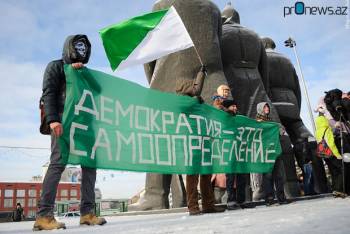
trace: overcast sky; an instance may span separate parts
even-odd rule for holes
[[[112,73],[105,55],[98,32],[101,28],[150,11],[154,1],[150,0],[109,1],[77,0],[73,1],[63,0],[59,1],[47,0],[14,0],[10,1],[0,0],[0,76],[1,80],[0,91],[0,146],[9,146],[49,147],[50,142],[49,137],[40,135],[38,130],[39,122],[39,113],[38,104],[41,93],[42,78],[44,70],[48,62],[61,57],[63,43],[67,35],[76,34],[87,34],[92,44],[92,52],[89,64],[90,68],[107,72],[143,85],[147,87],[146,79],[141,66],[133,67],[118,73]],[[345,91],[350,91],[350,31],[346,25],[348,18],[344,16],[327,16],[293,15],[284,17],[284,7],[292,7],[296,1],[286,0],[275,1],[259,0],[247,1],[237,0],[232,2],[234,7],[239,11],[241,18],[241,24],[255,31],[261,36],[268,36],[273,38],[277,45],[277,50],[288,57],[296,64],[294,55],[292,50],[283,46],[283,42],[291,35],[297,42],[297,46],[312,105],[314,107],[324,91],[334,88],[339,88]],[[32,150],[0,148],[0,181],[29,181],[32,175],[41,175],[41,166],[49,159],[49,150]],[[142,189],[144,182],[144,173],[134,173],[110,171],[99,171],[97,186],[101,188],[104,197],[129,197]],[[317,6],[348,7],[350,1],[344,0],[313,0],[304,2],[306,6]],[[309,116],[305,107],[305,97],[303,101],[302,118],[311,131]],[[214,0],[218,7],[222,10],[227,0]]]

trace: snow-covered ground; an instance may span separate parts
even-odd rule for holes
[[[262,206],[252,209],[229,211],[219,214],[208,214],[199,216],[191,217],[186,213],[161,214],[130,216],[106,217],[108,223],[103,226],[97,226],[91,227],[78,225],[79,219],[74,218],[62,220],[66,222],[67,230],[43,231],[38,233],[52,233],[56,234],[61,233],[101,233],[105,234],[114,233],[135,233],[139,234],[152,233],[215,233],[282,233],[280,234],[291,233],[303,234],[308,233],[350,233],[350,198],[343,199],[337,198],[327,197],[318,199],[295,202],[287,205],[267,207]],[[0,233],[33,233],[31,229],[34,222],[23,222],[19,223],[0,223]]]

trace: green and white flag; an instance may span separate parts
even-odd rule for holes
[[[120,23],[105,28],[99,31],[102,39],[105,50],[111,66],[112,70],[120,69],[137,64],[143,64],[152,61],[168,54],[188,48],[194,45],[182,21],[175,8],[173,6],[168,9],[155,12],[136,17]]]

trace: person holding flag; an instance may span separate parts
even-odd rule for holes
[[[107,56],[113,69],[122,69],[128,64],[144,63],[145,72],[151,89],[175,93],[179,83],[193,80],[201,71],[201,67],[206,67],[205,79],[201,96],[208,103],[215,87],[227,82],[222,69],[220,46],[221,18],[220,11],[215,4],[210,1],[196,0],[189,1],[185,0],[169,1],[156,1],[153,8],[154,12],[106,28],[100,31],[101,36]],[[144,198],[138,205],[137,210],[162,209],[169,208],[168,197],[172,175],[167,175],[148,173],[146,177],[145,193]],[[133,46],[121,46],[133,40]],[[174,54],[169,54],[181,50],[183,50]],[[203,34],[207,35],[203,39]]]

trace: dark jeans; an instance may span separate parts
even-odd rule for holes
[[[345,192],[348,194],[350,194],[350,163],[344,163],[344,171],[345,177],[344,175],[345,181]],[[350,133],[343,133],[343,153],[350,153]],[[337,146],[339,152],[341,152],[341,142],[340,137],[338,134],[335,138],[335,142]],[[342,189],[341,191],[343,191]]]
[[[232,202],[234,201],[238,203],[243,203],[245,200],[245,195],[246,177],[250,175],[248,174],[226,174],[226,186],[228,198],[227,197],[227,202]],[[236,188],[234,188],[234,181],[236,177]]]
[[[42,191],[39,203],[38,205],[39,209],[37,213],[38,216],[53,216],[53,212],[57,190],[57,187],[61,178],[61,176],[66,166],[60,163],[61,156],[58,138],[51,134],[51,150],[50,163],[43,182],[42,187]],[[95,190],[94,192],[96,177],[96,169],[90,168],[82,168],[81,195],[80,213],[83,215],[94,212],[95,198]]]
[[[324,159],[329,169],[331,175],[332,181],[332,191],[336,191],[343,192],[343,185],[342,166],[342,160],[336,159],[338,158],[331,156],[333,157],[327,158],[329,159]]]
[[[311,195],[315,194],[314,187],[314,182],[312,170],[312,164],[308,163],[303,165],[303,176],[304,176],[303,180],[303,184],[304,194],[307,195]]]
[[[273,198],[275,194],[278,201],[283,201],[287,198],[285,198],[284,189],[284,177],[283,173],[284,168],[282,158],[278,157],[275,162],[272,172],[273,173],[264,173],[263,176],[263,185],[265,193],[265,198]]]

